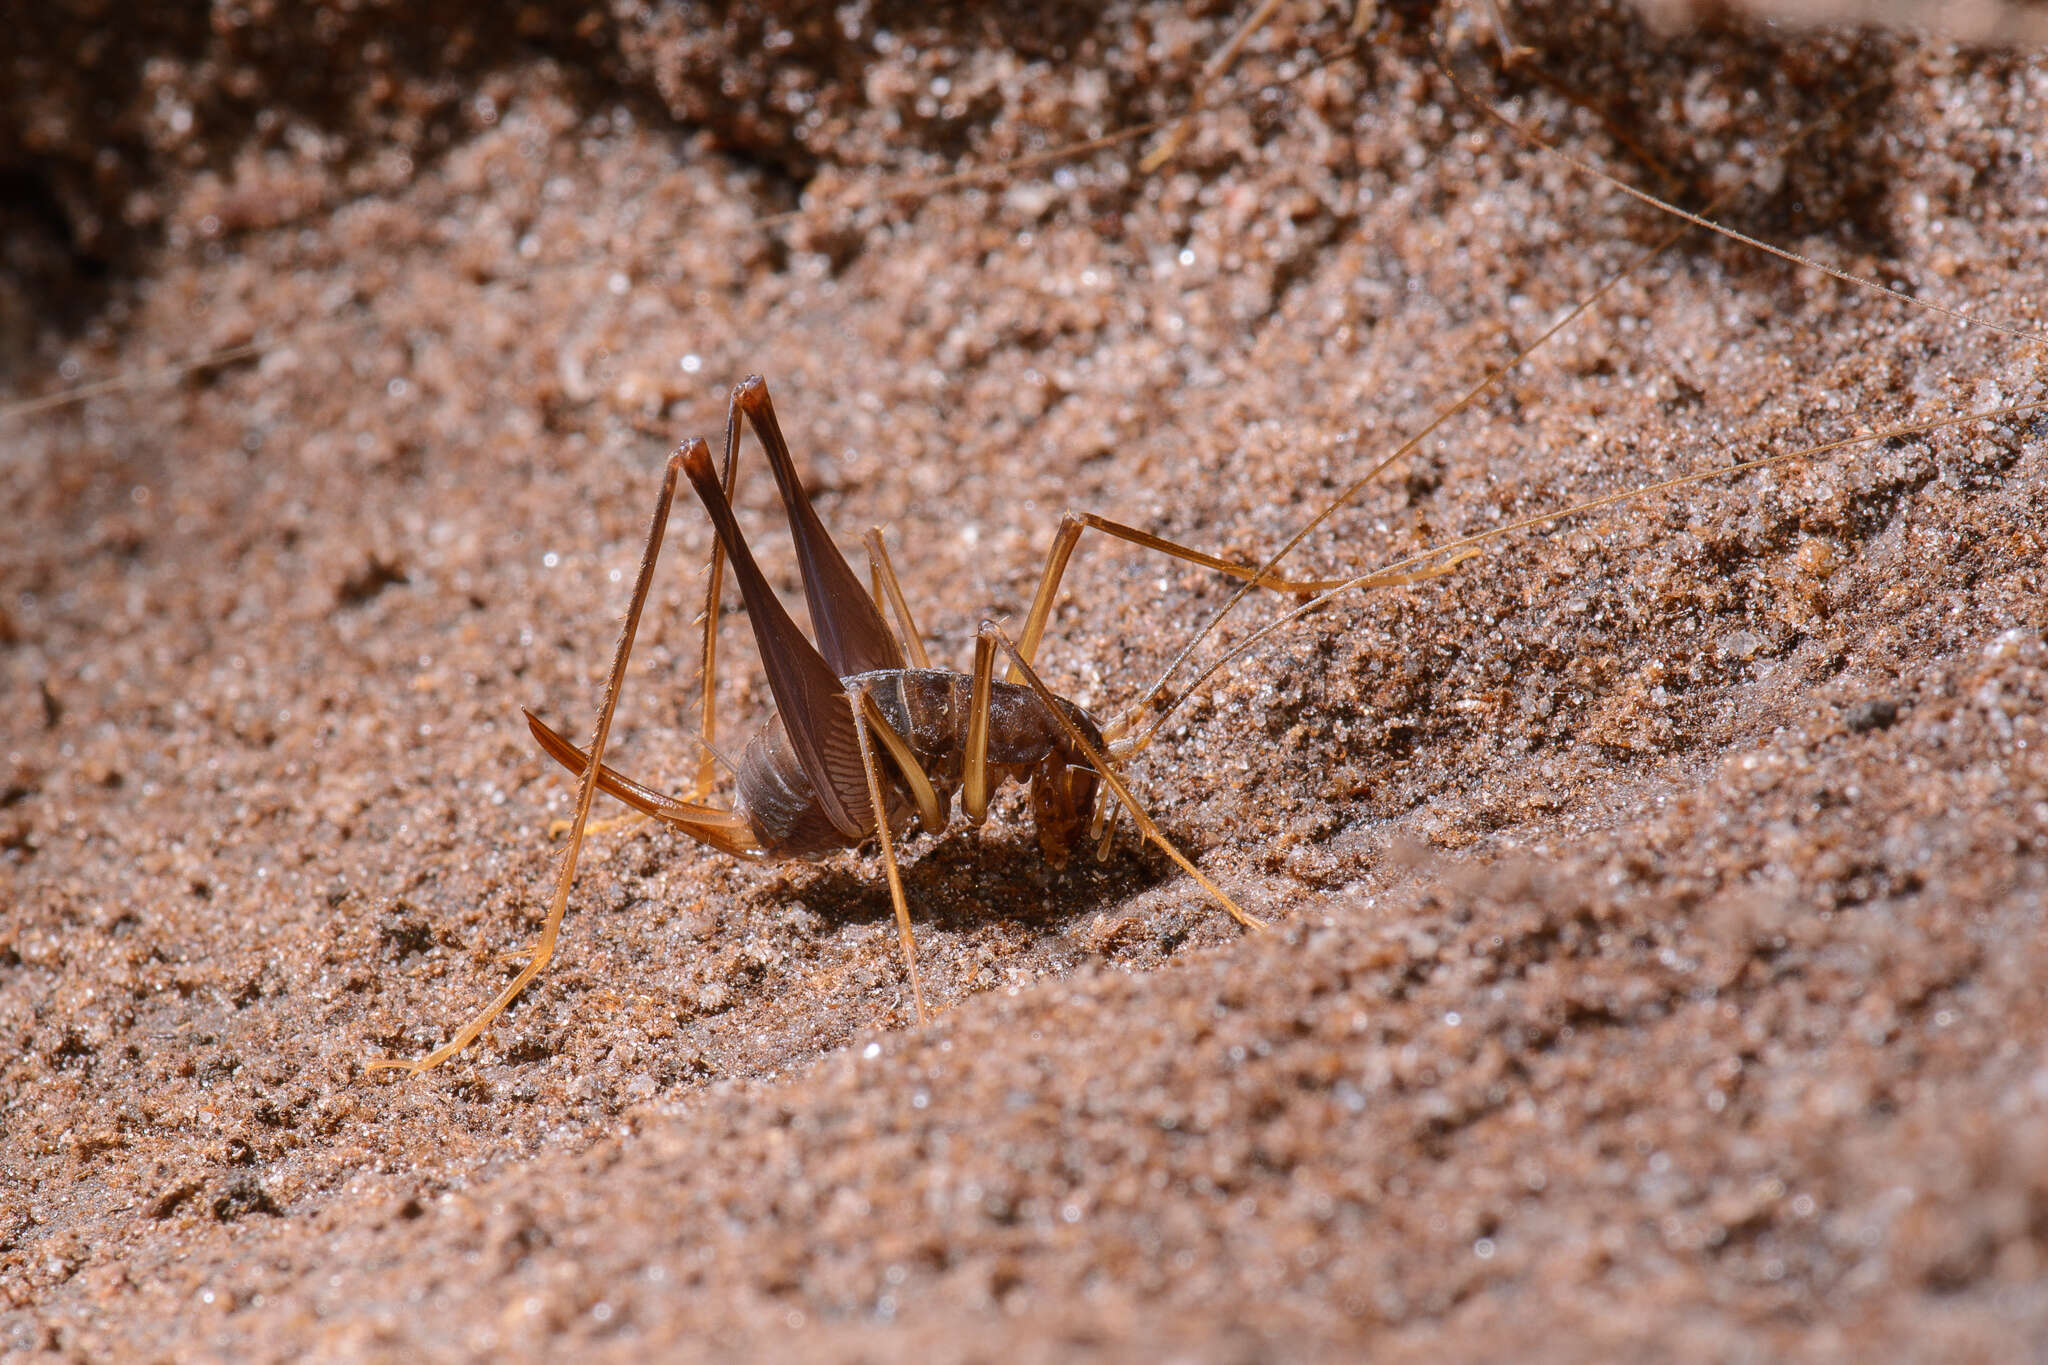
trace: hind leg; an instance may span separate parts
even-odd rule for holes
[[[600,776],[603,751],[607,743],[640,619],[643,613],[685,455],[705,448],[702,440],[693,440],[668,460],[619,643],[613,659],[587,765],[583,767],[571,837],[562,857],[553,895],[541,933],[525,966],[485,1009],[471,1019],[448,1043],[419,1059],[375,1059],[365,1063],[367,1071],[400,1070],[417,1073],[439,1066],[479,1036],[545,968],[552,956],[559,935]]]

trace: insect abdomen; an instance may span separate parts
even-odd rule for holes
[[[814,786],[791,747],[780,716],[772,716],[749,743],[737,768],[734,809],[744,816],[764,854],[772,859],[809,858],[855,846],[860,840],[849,840],[835,825],[820,804]]]
[[[803,858],[855,846],[873,833],[871,822],[854,840],[835,827],[818,802],[816,791],[793,751],[780,718],[772,717],[746,748],[738,768],[736,803],[764,851],[772,858]],[[1027,687],[992,681],[988,756],[993,784],[1010,779],[1034,782],[1034,810],[1041,815],[1041,844],[1052,831],[1044,822],[1049,815],[1061,826],[1072,821],[1065,809],[1078,797],[1093,797],[1093,772],[1084,755],[1074,751],[1066,731]],[[908,743],[947,811],[963,780],[972,689],[972,677],[947,669],[879,670],[846,678],[848,686],[865,686],[885,721]],[[914,807],[892,762],[879,758],[892,830],[906,828]],[[1103,746],[1098,725],[1080,707],[1062,701],[1068,717],[1093,745]],[[1064,790],[1084,771],[1086,792],[1065,792],[1049,809],[1036,788],[1056,781]]]

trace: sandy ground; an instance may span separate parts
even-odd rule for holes
[[[362,1063],[432,1048],[488,999],[537,928],[571,790],[525,737],[519,706],[586,734],[666,449],[719,427],[729,384],[760,371],[841,541],[882,523],[928,635],[957,667],[983,615],[1021,616],[1060,511],[1087,508],[1230,554],[1257,557],[1670,225],[1510,135],[1456,93],[1428,56],[1429,17],[1395,5],[1353,46],[1346,11],[1288,5],[1251,44],[1171,165],[1141,172],[1146,136],[967,184],[904,186],[1172,115],[1243,9],[1159,4],[1113,10],[837,6],[752,21],[703,4],[595,17],[537,4],[489,27],[462,6],[221,8],[186,30],[26,24],[8,97],[5,399],[26,400],[251,341],[255,355],[0,418],[0,680],[0,1346],[84,1357],[781,1356],[930,1359],[1500,1357],[2016,1359],[2048,1352],[2048,785],[2047,424],[2026,416],[1868,445],[1504,539],[1445,579],[1347,599],[1243,661],[1176,715],[1131,778],[1172,835],[1276,931],[1247,936],[1166,860],[1127,835],[1106,863],[1047,869],[1013,796],[986,830],[915,842],[906,873],[935,1023],[915,1028],[875,856],[760,869],[645,829],[593,841],[557,962],[478,1047],[420,1081],[380,1082]],[[1511,8],[1529,58],[1506,73],[1485,23],[1459,8],[1444,18],[1459,73],[1582,157],[1859,274],[2024,329],[2048,329],[2048,63],[1877,32],[1645,27],[1624,15]],[[1335,572],[1653,479],[1884,427],[2044,398],[2039,350],[1696,233],[1634,276],[1312,537],[1297,562]],[[1227,594],[1210,574],[1090,540],[1043,659],[1057,686],[1105,715],[1135,696]],[[611,752],[627,772],[679,785],[695,770],[693,601],[708,534],[693,505],[679,512]],[[739,500],[779,584],[795,578],[758,461]],[[723,703],[752,724],[766,696],[736,615]]]

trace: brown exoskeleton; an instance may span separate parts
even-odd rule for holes
[[[688,441],[669,458],[592,744],[586,752],[527,711],[528,725],[541,748],[582,780],[550,912],[525,967],[493,1002],[443,1047],[416,1061],[376,1061],[371,1068],[429,1069],[465,1047],[537,976],[552,955],[597,790],[726,854],[757,860],[804,859],[880,841],[918,1020],[927,1020],[895,845],[915,824],[934,834],[948,827],[955,793],[970,824],[983,822],[994,790],[1006,779],[1027,783],[1039,848],[1058,867],[1085,838],[1106,855],[1118,807],[1246,929],[1263,927],[1178,850],[1137,803],[1116,765],[1151,737],[1135,732],[1144,701],[1107,724],[1049,690],[1031,666],[1070,556],[1088,527],[1284,594],[1318,593],[1431,576],[1441,568],[1347,580],[1294,580],[1194,550],[1099,516],[1071,513],[1062,522],[1019,642],[992,621],[979,627],[971,674],[932,668],[877,531],[867,537],[873,589],[865,587],[830,537],[801,484],[762,378],[750,376],[733,389],[720,473],[701,438]],[[716,530],[706,601],[701,676],[705,760],[688,797],[664,796],[602,764],[601,759],[680,475],[688,479]],[[710,805],[719,594],[728,558],[746,608],[776,708],[739,757],[731,805]],[[742,416],[765,447],[791,529],[816,645],[794,623],[759,569],[730,508]],[[900,641],[882,614],[885,601],[903,630]],[[1009,677],[995,677],[999,652],[1008,658]]]

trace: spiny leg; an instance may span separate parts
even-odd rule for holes
[[[705,802],[716,788],[718,756],[715,747],[716,711],[717,641],[725,563],[723,546],[714,535],[706,577],[705,603],[699,617],[702,633],[699,665],[700,725],[700,754],[697,772],[685,800],[693,804]],[[730,499],[736,479],[736,443],[737,408],[730,404],[722,476],[723,485]],[[635,828],[649,816],[644,810],[592,823],[585,831],[586,838]],[[572,823],[559,819],[549,824],[546,837],[554,840]]]
[[[819,649],[837,676],[905,664],[878,604],[870,601],[818,516],[801,484],[764,380],[752,374],[735,385],[729,396],[722,467],[718,481],[726,505],[731,506],[736,485],[741,420],[745,418],[763,449],[780,492],[790,533],[796,546],[803,589]],[[715,785],[716,643],[724,570],[731,553],[721,536],[715,542],[707,585],[700,673],[703,755],[690,799],[702,802]]]
[[[991,638],[1007,654],[1024,681],[1114,792],[1142,832],[1195,880],[1245,928],[1263,930],[1266,923],[1241,908],[1172,843],[1140,805],[1108,757],[1099,750],[1065,712],[1053,695],[998,624],[985,620],[978,633],[977,642]]]
[[[1326,591],[1344,580],[1295,580],[1202,552],[1128,525],[1090,513],[1068,513],[1063,517],[1041,575],[1041,579],[1017,646],[1025,663],[1034,659],[1055,602],[1062,577],[1085,529],[1094,529],[1137,546],[1205,567],[1272,591],[1297,594]],[[1022,682],[1021,670],[1013,664],[1007,680],[1014,683]]]
[[[599,765],[598,789],[631,808],[638,819],[653,819],[733,856],[758,860],[766,855],[752,834],[745,817],[736,811],[677,799],[655,791],[605,765]],[[527,710],[528,727],[542,750],[580,778],[589,764],[588,755]]]
[[[593,838],[638,827],[648,818],[643,812],[633,811],[626,814],[590,822],[585,831],[586,838]],[[549,822],[546,831],[546,838],[551,841],[560,837],[573,827],[573,819],[558,818]]]
[[[687,811],[691,818],[718,817],[715,824],[744,826],[744,819],[728,809],[710,805],[694,790],[685,798],[663,795],[619,774],[607,765],[602,770],[599,788],[633,809],[626,815],[603,821],[594,821],[586,828],[586,838],[606,831],[631,828],[651,818],[679,825],[674,816]],[[548,726],[529,710],[524,711],[529,727],[540,747],[564,766],[579,781],[588,756]],[[710,748],[699,734],[691,736],[715,764],[736,775],[738,769],[724,753]],[[559,818],[548,825],[548,836],[552,840],[567,831],[573,821]],[[619,788],[632,788],[638,796],[622,795]]]
[[[988,758],[998,635],[985,628],[977,633],[970,682],[970,697],[960,781],[962,810],[969,823],[977,828],[983,823],[995,785]],[[1090,838],[1100,838],[1095,859],[1099,862],[1107,857],[1110,839],[1102,827],[1106,822],[1105,811],[1115,810],[1115,800],[1107,786],[1096,786]],[[1056,717],[1071,734],[1075,728],[1062,712],[1054,707]],[[1064,866],[1065,853],[1052,860],[1056,866]],[[1042,842],[1046,825],[1039,824]],[[1034,779],[1034,795],[1039,790]]]
[[[655,569],[684,458],[693,449],[703,452],[704,442],[694,439],[669,457],[622,632],[607,681],[606,690],[579,791],[570,842],[564,851],[554,893],[540,936],[527,963],[496,999],[440,1048],[417,1060],[377,1059],[367,1062],[366,1071],[405,1070],[416,1074],[434,1068],[463,1049],[498,1017],[550,961],[560,930],[597,787],[602,760],[635,637]]]
[[[917,1021],[921,1027],[929,1022],[922,994],[909,915],[869,730],[870,724],[880,724],[887,728],[863,685],[847,692],[871,805],[874,813],[903,954],[912,989]]]
[[[733,402],[746,416],[766,454],[782,500],[788,529],[797,551],[798,568],[817,649],[836,677],[905,667],[905,657],[878,604],[869,595],[817,513],[803,484],[775,415],[765,380],[751,375],[734,388]]]
[[[936,834],[942,832],[946,823],[946,809],[933,783],[925,772],[910,745],[890,724],[863,687],[861,694],[861,709],[871,733],[879,736],[892,761],[911,789],[921,826],[929,833]]]

